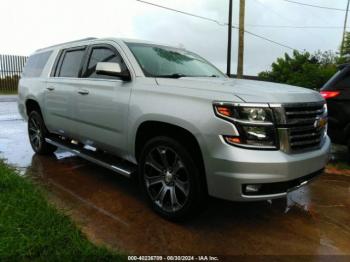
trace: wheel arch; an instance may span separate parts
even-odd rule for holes
[[[144,121],[138,126],[135,137],[135,147],[134,149],[136,161],[138,161],[140,156],[143,145],[150,139],[154,137],[161,136],[167,136],[172,138],[178,141],[188,149],[195,158],[196,164],[198,164],[205,183],[205,187],[207,188],[206,175],[202,149],[200,143],[196,137],[192,132],[185,128],[171,123],[159,121],[152,121]]]
[[[27,99],[25,103],[26,113],[28,117],[32,111],[37,111],[42,115],[41,107],[40,107],[39,103],[35,100],[31,98]]]
[[[202,151],[198,140],[194,134],[186,128],[172,123],[154,120],[149,120],[141,123],[138,127],[135,134],[134,153],[136,160],[139,158],[139,155],[143,145],[150,139],[157,136],[166,135],[170,136],[172,138],[178,139],[182,138],[186,140],[186,142],[190,142],[190,144],[195,146],[198,151],[202,154]]]

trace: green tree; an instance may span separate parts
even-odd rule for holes
[[[330,51],[324,52],[319,51],[314,54],[310,54],[309,52],[303,52],[293,51],[292,57],[286,53],[283,58],[278,58],[277,61],[272,64],[272,70],[263,72],[258,75],[261,80],[283,83],[304,87],[317,90],[321,88],[336,72],[339,57]]]

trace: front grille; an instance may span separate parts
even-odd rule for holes
[[[321,103],[297,104],[290,104],[284,105],[276,111],[279,115],[278,120],[278,126],[281,143],[281,149],[285,151],[292,152],[311,150],[320,147],[324,139],[326,130],[326,122],[327,112],[325,112],[325,107],[323,102]]]

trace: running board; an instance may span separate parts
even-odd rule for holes
[[[45,141],[50,144],[70,152],[84,159],[111,170],[120,174],[127,177],[131,177],[132,173],[136,171],[136,165],[124,160],[106,153],[100,153],[80,147],[69,142],[70,141],[65,141],[61,139],[55,138],[45,138]]]

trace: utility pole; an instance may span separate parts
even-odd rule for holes
[[[349,11],[350,0],[348,0],[346,12],[345,17],[344,26],[343,35],[341,49],[341,55],[345,54],[344,53],[345,43],[346,30],[347,26],[348,13]]]
[[[231,74],[231,57],[232,33],[232,4],[233,0],[229,0],[229,9],[228,26],[228,39],[227,56],[227,74],[230,78]]]
[[[244,42],[245,22],[245,0],[240,0],[239,19],[239,36],[238,55],[237,75],[238,76],[236,77],[240,79],[243,78],[244,60]]]

